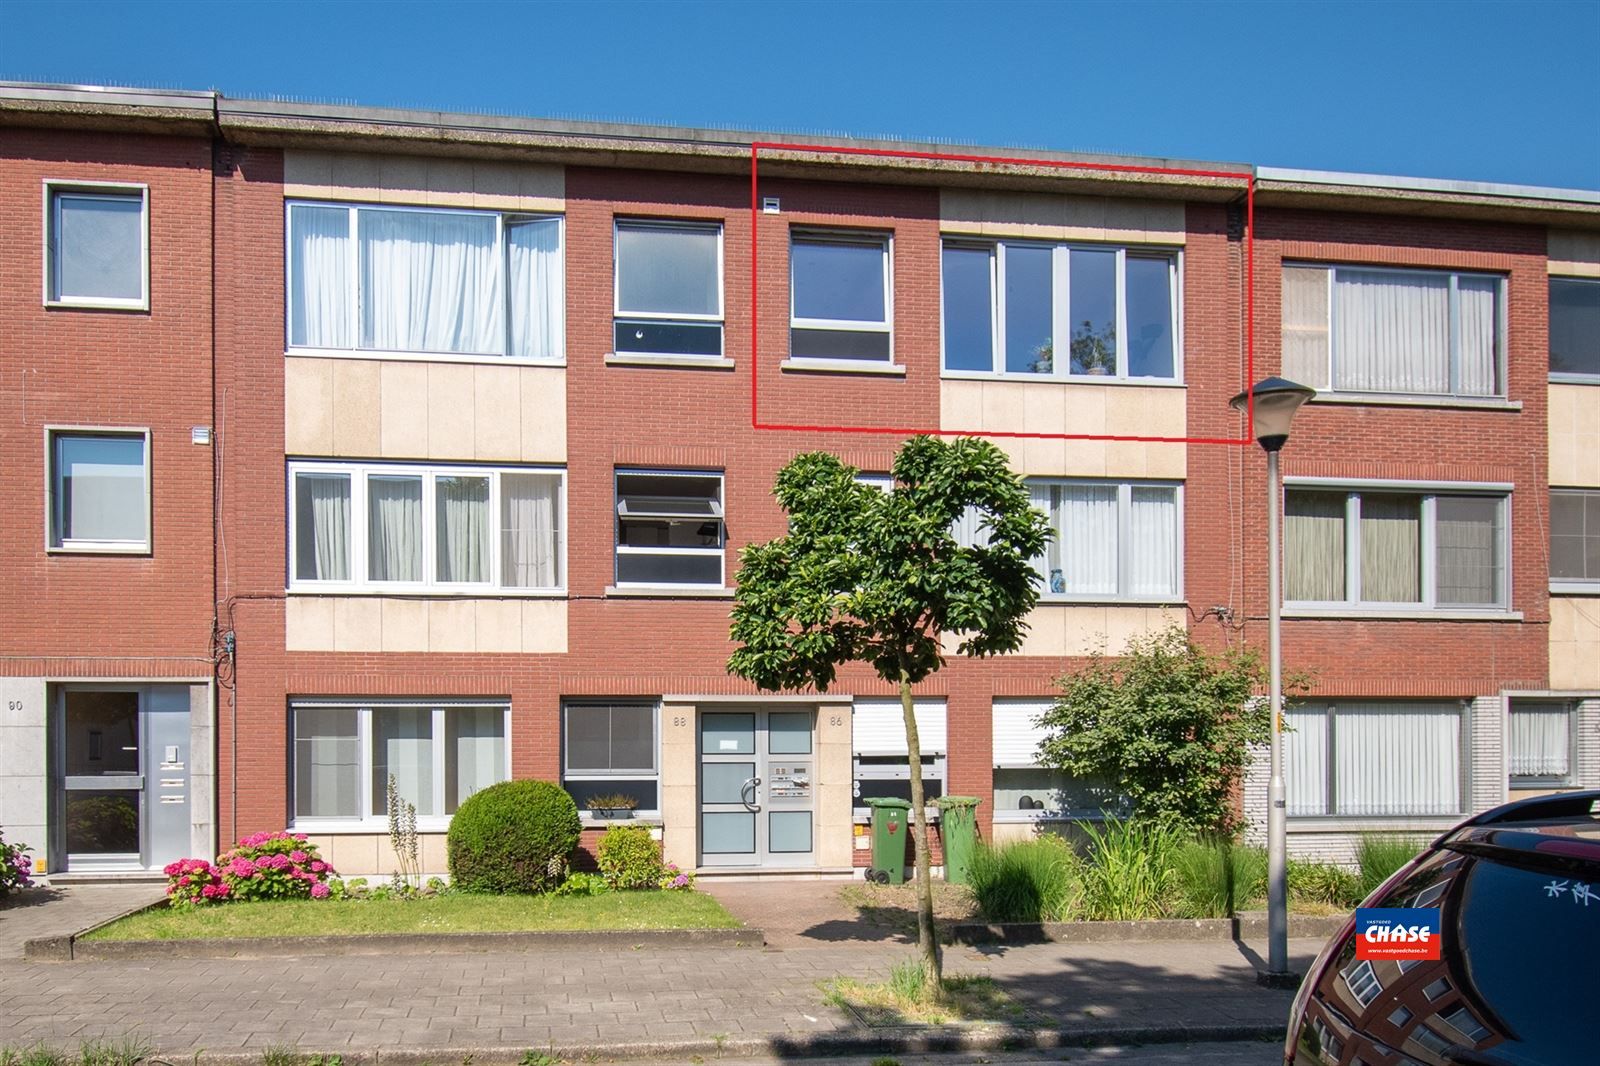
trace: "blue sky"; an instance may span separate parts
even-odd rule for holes
[[[1600,189],[1600,83],[1594,49],[1600,38],[1600,2],[1558,2],[1166,3],[849,3],[776,1],[744,3],[407,3],[50,2],[0,0],[0,79],[219,89],[233,96],[273,95],[374,105],[924,139]]]

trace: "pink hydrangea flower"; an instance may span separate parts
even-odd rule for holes
[[[290,853],[289,858],[296,863],[303,863],[307,861],[309,857],[303,850],[296,849]]]
[[[326,883],[319,883],[313,885],[310,891],[311,897],[317,899],[327,898],[331,891]]]
[[[315,873],[321,873],[329,869],[326,863],[320,861],[312,861],[310,864],[310,869]]]

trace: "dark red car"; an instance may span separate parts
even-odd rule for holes
[[[1283,1061],[1292,1066],[1442,1066],[1589,1066],[1600,1063],[1600,798],[1599,790],[1540,797],[1508,804],[1471,819],[1441,837],[1364,901],[1366,907],[1439,909],[1441,936],[1440,960],[1357,960],[1354,918],[1322,949],[1293,1001]]]

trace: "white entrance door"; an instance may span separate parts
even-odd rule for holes
[[[814,865],[814,712],[810,710],[754,710],[702,711],[699,722],[700,864],[706,866],[798,867]]]

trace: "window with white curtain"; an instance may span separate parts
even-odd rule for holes
[[[552,591],[564,587],[564,472],[534,468],[447,467],[307,461],[290,464],[289,532],[291,589],[331,591],[396,588],[431,592],[512,591]]]
[[[1309,703],[1292,706],[1285,711],[1284,752],[1288,815],[1292,816],[1402,817],[1458,815],[1463,811],[1463,708],[1459,702],[1342,702],[1334,704]]]
[[[1588,591],[1600,585],[1600,490],[1584,489],[1552,489],[1550,493],[1550,579],[1554,585],[1578,586],[1580,591]]]
[[[140,310],[148,307],[149,271],[149,200],[147,187],[93,184],[63,185],[47,184],[45,302],[54,305]]]
[[[618,219],[615,224],[614,350],[618,354],[716,358],[723,356],[723,289],[722,226],[716,223]]]
[[[508,357],[528,361],[561,361],[564,356],[564,273],[561,218],[469,210],[294,202],[288,206],[288,336],[290,348]]]
[[[48,542],[50,549],[75,552],[143,552],[149,550],[150,498],[149,439],[148,432],[81,431],[64,429],[48,431]]]
[[[1509,775],[1514,783],[1560,784],[1569,782],[1571,774],[1572,726],[1573,711],[1569,704],[1518,700],[1511,703],[1508,716],[1507,753]]]
[[[392,775],[400,798],[416,807],[420,825],[442,827],[465,799],[485,787],[509,779],[509,706],[503,702],[409,701],[306,701],[291,703],[294,816],[296,826],[312,827],[328,823],[376,823],[387,819],[387,788]]]
[[[1060,378],[1174,380],[1178,374],[1179,293],[1177,253],[1166,250],[948,238],[942,248],[943,367],[946,373]],[[1055,353],[1058,340],[1068,345],[1068,353]]]
[[[1284,498],[1284,594],[1286,603],[1381,610],[1503,609],[1508,604],[1506,513],[1509,499],[1499,493],[1452,494],[1394,489],[1290,487]]]
[[[1055,535],[1036,563],[1044,580],[1042,597],[1062,601],[1151,601],[1174,602],[1181,597],[1181,488],[1177,484],[1152,482],[1052,481],[1028,479],[1033,506],[1047,516]]]
[[[716,472],[617,470],[615,474],[616,510],[616,579],[618,586],[723,586],[725,546],[722,498],[722,475]]]
[[[1326,392],[1485,397],[1503,396],[1504,279],[1494,275],[1381,268],[1285,264],[1282,273],[1283,372],[1286,377]]]
[[[791,310],[790,357],[797,360],[839,360],[858,363],[891,363],[893,350],[892,319],[891,241],[888,235],[809,230],[798,230],[790,235],[790,288]]]

